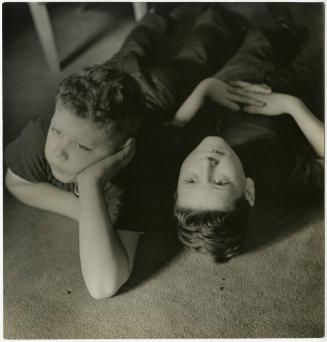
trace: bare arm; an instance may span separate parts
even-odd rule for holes
[[[202,106],[206,100],[208,88],[208,80],[201,81],[191,94],[184,102],[178,110],[173,118],[172,123],[177,125],[184,126],[191,121]]]
[[[113,229],[103,192],[103,188],[98,177],[92,177],[92,170],[97,171],[98,165],[94,165],[85,170],[84,174],[79,176],[79,183],[80,199],[76,198],[73,194],[59,189],[47,183],[31,183],[15,175],[8,169],[6,176],[6,184],[9,191],[18,199],[24,203],[40,209],[46,210],[70,217],[79,221],[80,258],[83,276],[87,287],[91,295],[97,299],[113,296],[128,278],[132,270],[137,245],[140,233]],[[108,163],[107,168],[100,171],[108,174],[108,177],[113,177],[130,159],[132,155],[129,151],[127,156],[125,150],[114,156],[114,161],[109,158],[95,164],[103,164]]]
[[[285,113],[291,115],[297,124],[299,128],[303,133],[317,154],[318,158],[323,159],[324,157],[324,125],[305,105],[300,99],[290,95],[277,93],[265,94],[267,95],[255,93],[252,90],[245,86],[243,82],[236,81],[231,83],[230,91],[241,96],[251,97],[264,103],[264,106],[248,105],[243,108],[243,110],[249,113],[273,116],[279,115]]]
[[[254,29],[250,29],[243,43],[234,56],[214,75],[210,78],[203,80],[195,89],[182,105],[176,114],[172,123],[183,126],[192,120],[207,98],[228,108],[237,112],[240,108],[239,104],[256,104],[251,102],[253,99],[238,96],[229,92],[227,83],[232,80],[241,79],[249,80],[258,83],[264,80],[265,73],[274,69],[273,55],[271,46],[269,42],[263,34],[259,31]],[[269,94],[272,90],[264,84],[246,84],[255,92],[263,94]],[[263,104],[259,102],[256,102],[257,105]]]
[[[71,218],[77,220],[79,219],[79,200],[73,194],[63,190],[61,190],[47,183],[35,183],[29,182],[16,175],[8,168],[5,178],[5,184],[10,193],[19,200],[24,203],[37,208],[57,213]]]
[[[113,296],[126,281],[130,276],[132,269],[137,245],[140,233],[122,231],[118,234],[116,230],[114,230],[110,216],[108,212],[103,190],[103,184],[110,179],[130,161],[134,152],[134,145],[130,145],[113,156],[107,157],[89,167],[78,176],[78,182],[80,198],[79,237],[81,268],[86,285],[92,297],[99,299]]]
[[[240,104],[255,105],[259,106],[264,104],[263,103],[250,97],[240,96],[229,91],[229,84],[215,78],[208,78],[199,83],[199,84],[178,110],[172,122],[177,125],[184,126],[192,120],[198,111],[208,98],[209,99],[221,105],[234,111],[238,111],[240,108]],[[250,85],[252,91],[264,94],[270,93],[271,89],[265,85]]]
[[[290,114],[293,118],[317,154],[319,158],[324,159],[324,126],[322,122],[308,109],[302,101],[296,99],[294,105],[293,103],[294,108],[290,109]]]
[[[131,274],[139,233],[131,232],[124,232],[120,237],[114,229],[108,212],[101,183],[85,181],[79,183],[80,200],[79,240],[81,265],[83,276],[88,289],[93,298],[99,299],[113,296],[126,281]],[[125,249],[123,242],[128,240],[130,247]]]

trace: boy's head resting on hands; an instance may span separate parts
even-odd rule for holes
[[[127,74],[105,66],[93,66],[85,69],[83,73],[70,75],[60,83],[56,99],[56,105],[55,110],[48,133],[45,148],[45,154],[54,176],[63,183],[73,182],[78,174],[92,164],[105,157],[116,152],[121,149],[128,138],[135,136],[143,116],[144,108],[144,97],[138,84],[132,77]]]
[[[181,167],[178,182],[174,212],[178,222],[178,236],[184,246],[211,255],[218,261],[226,261],[239,252],[244,237],[250,209],[254,204],[254,181],[245,175],[241,161],[225,140],[219,137],[207,137],[192,151],[184,161]]]

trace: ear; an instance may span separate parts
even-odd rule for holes
[[[251,207],[253,207],[255,203],[255,184],[253,180],[254,179],[248,178],[246,180],[245,193],[245,197],[248,202],[249,203]]]

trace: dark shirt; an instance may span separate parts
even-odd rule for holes
[[[13,173],[30,182],[46,182],[63,190],[73,191],[74,187],[73,183],[64,184],[57,180],[53,175],[47,161],[46,161],[44,149],[48,130],[51,120],[51,116],[42,116],[34,121],[30,121],[26,127],[22,131],[19,137],[9,144],[6,148],[4,157],[6,165],[11,169]]]
[[[220,134],[234,149],[239,156],[248,174],[253,173],[253,177],[260,187],[266,189],[269,184],[271,196],[276,189],[280,196],[281,192],[288,194],[294,194],[298,193],[304,196],[324,191],[324,167],[318,160],[316,154],[311,146],[292,118],[286,114],[271,118],[266,116],[249,114],[240,112],[234,113],[228,111],[224,113],[229,117],[224,122],[220,130]]]
[[[307,153],[294,153],[291,147],[287,145],[277,129],[265,120],[251,120],[241,113],[233,119],[229,114],[229,124],[217,123],[217,115],[213,115],[204,109],[187,127],[183,128],[168,124],[164,125],[149,121],[145,122],[140,131],[136,141],[136,155],[132,163],[117,176],[107,190],[107,200],[111,214],[112,210],[117,217],[115,228],[138,231],[147,231],[160,224],[162,220],[172,207],[173,197],[176,188],[180,167],[185,157],[208,135],[218,135],[224,137],[233,147],[242,162],[246,175],[254,178],[258,191],[273,196],[276,191],[280,193],[280,189],[289,189],[293,192],[300,191],[301,195],[323,191],[324,173],[323,166],[316,161],[313,154]],[[76,186],[72,183],[65,184],[55,179],[45,158],[44,149],[51,116],[45,116],[29,123],[18,138],[8,145],[5,151],[5,163],[15,174],[30,182],[47,182],[63,190],[73,192]],[[123,195],[117,200],[118,189],[126,189]],[[292,140],[293,145],[299,146]]]
[[[282,134],[284,126],[284,119],[280,122],[271,119],[267,120],[262,116],[250,116],[240,113],[231,118],[232,113],[224,111],[220,108],[222,115],[217,119],[217,105],[212,108],[203,108],[192,122],[184,128],[171,125],[158,125],[152,128],[144,126],[137,141],[137,154],[133,164],[133,175],[136,181],[127,192],[127,210],[129,214],[122,217],[132,225],[139,221],[152,229],[162,225],[165,219],[172,216],[174,194],[176,190],[180,167],[187,156],[206,136],[222,136],[233,148],[242,162],[246,176],[253,178],[256,185],[256,200],[260,201],[266,198],[280,202],[294,196],[305,197],[323,191],[324,173],[323,167],[315,158],[309,147],[305,150],[299,149],[296,154],[292,149],[292,145],[300,146],[294,140],[288,145]],[[228,120],[222,118],[228,114]],[[293,135],[285,137],[292,139]]]
[[[142,226],[144,231],[153,231],[162,227],[165,220],[171,216],[173,203],[173,198],[177,183],[180,167],[185,157],[201,142],[204,137],[215,133],[212,117],[207,120],[194,120],[189,126],[184,128],[168,124],[154,125],[148,121],[142,126],[136,141],[136,154],[132,164],[120,175],[125,177],[129,176],[133,181],[128,184],[127,190],[124,195],[122,215],[118,219],[116,224],[122,227],[126,227],[135,225]]]
[[[190,129],[184,129],[175,126],[159,124],[156,119],[149,118],[141,128],[136,141],[136,155],[132,163],[105,187],[105,195],[109,211],[115,222],[115,228],[120,229],[145,232],[152,228],[155,218],[162,217],[157,213],[163,208],[168,206],[161,204],[171,202],[171,196],[166,197],[168,187],[173,193],[179,169],[178,167],[184,158],[202,139],[208,132],[207,124],[197,125],[196,133],[190,134]],[[72,183],[62,183],[55,178],[45,157],[45,144],[52,115],[40,117],[30,122],[17,138],[6,147],[4,156],[5,164],[16,175],[32,183],[44,182],[66,191],[76,193],[76,185]]]
[[[48,131],[52,115],[48,116],[43,116],[33,121],[30,121],[26,127],[17,138],[6,147],[4,157],[6,166],[10,168],[13,173],[25,180],[34,183],[48,183],[62,190],[71,192],[78,196],[78,191],[75,183],[63,183],[55,178],[47,161],[45,155],[45,145]],[[105,185],[104,189],[104,193],[110,215],[114,222],[119,215],[122,206],[121,199],[124,187],[127,183],[128,177],[118,177],[114,181]],[[132,225],[128,227],[121,227],[121,229],[137,231],[143,231],[142,227]]]
[[[215,105],[204,108],[187,128],[166,125],[161,126],[152,131],[152,135],[144,135],[143,145],[139,146],[141,164],[146,168],[151,169],[152,177],[157,179],[151,179],[152,184],[160,182],[170,194],[166,195],[172,203],[172,197],[176,188],[180,168],[184,159],[206,136],[221,136],[231,145],[243,164],[246,176],[253,178],[256,184],[257,197],[266,196],[278,198],[282,196],[294,195],[307,196],[318,193],[322,193],[324,188],[324,168],[318,161],[311,147],[294,122],[286,115],[276,119],[262,116],[243,113],[233,113]],[[145,169],[142,174],[146,174]]]

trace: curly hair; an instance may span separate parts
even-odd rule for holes
[[[144,96],[138,83],[128,74],[104,65],[95,65],[90,67],[86,67],[83,72],[77,74],[73,74],[64,79],[59,85],[57,96],[57,102],[59,101],[65,106],[74,112],[78,116],[90,120],[98,125],[107,129],[110,135],[119,135],[127,138],[136,134],[144,113]]]
[[[194,210],[181,207],[175,204],[174,213],[178,223],[178,238],[185,248],[192,249],[213,256],[216,262],[225,262],[239,253],[245,236],[246,228],[249,217],[250,209],[250,205],[244,195],[235,202],[234,208],[231,212]]]

